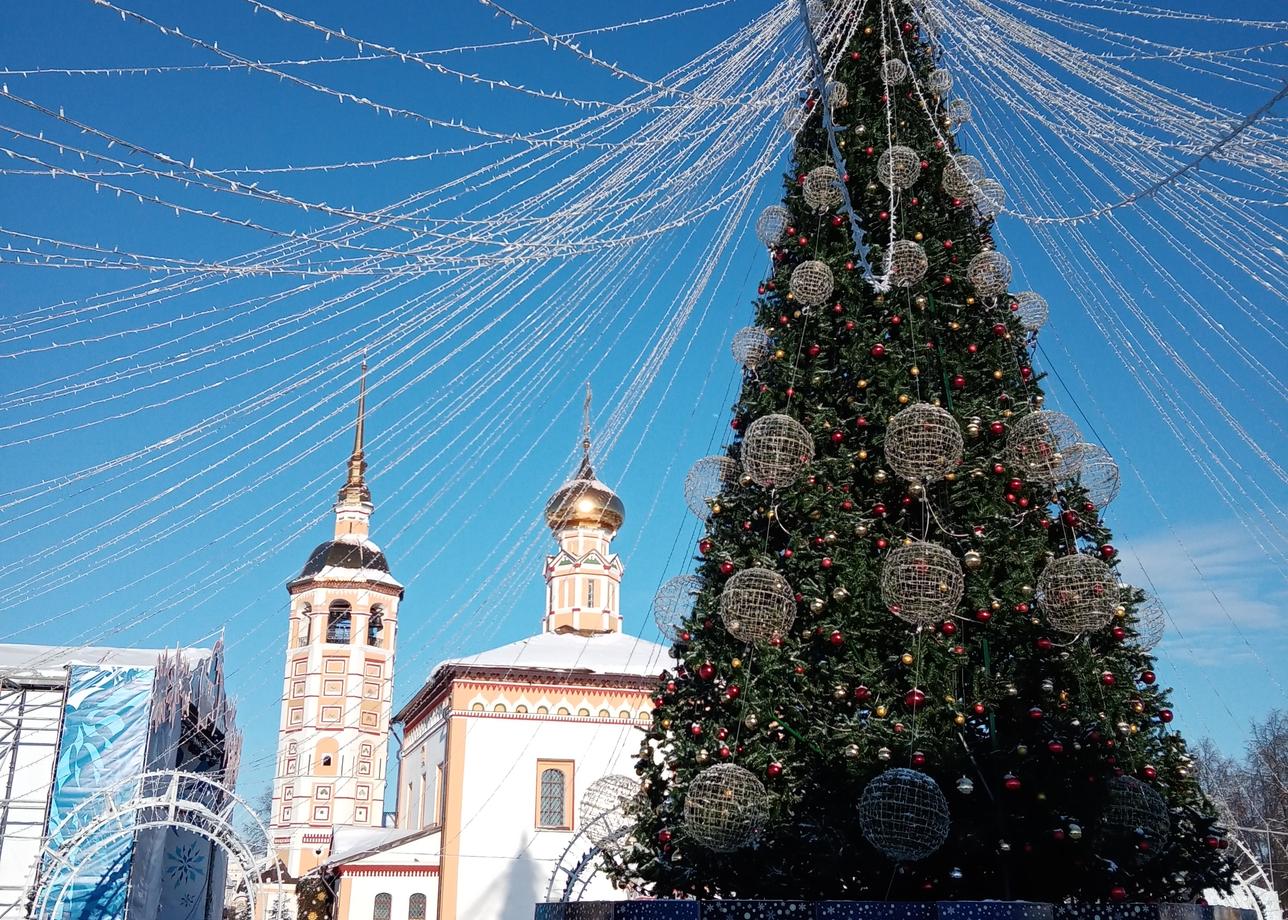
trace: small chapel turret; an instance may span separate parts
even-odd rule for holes
[[[334,536],[314,549],[299,574],[288,583],[290,615],[279,740],[270,829],[273,845],[290,875],[297,878],[326,858],[334,826],[378,827],[382,824],[398,607],[404,588],[391,574],[385,555],[368,537],[374,505],[366,482],[365,429],[366,362],[362,363],[353,449],[335,506]]]
[[[591,390],[587,383],[584,411],[581,461],[572,478],[560,487],[546,503],[546,519],[559,545],[559,551],[546,559],[547,609],[543,632],[589,634],[621,632],[620,589],[623,568],[620,558],[611,551],[611,542],[624,522],[625,508],[619,497],[606,485],[597,479],[591,463],[590,414]]]

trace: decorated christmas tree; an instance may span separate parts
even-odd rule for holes
[[[732,343],[745,372],[727,455],[702,459],[690,475],[689,500],[708,521],[695,572],[667,583],[654,605],[681,665],[663,678],[638,764],[644,792],[632,804],[634,830],[609,858],[616,877],[652,894],[757,898],[1190,900],[1229,881],[1224,835],[1198,786],[1150,655],[1160,615],[1141,591],[1121,584],[1104,509],[1117,492],[1117,469],[1103,448],[1084,442],[1073,419],[1047,408],[1029,350],[1048,309],[1040,294],[1010,290],[1011,266],[990,235],[1002,190],[953,137],[969,113],[915,8],[895,0],[865,12],[845,46],[818,48],[819,86],[787,116],[800,126],[782,204],[767,208],[756,227],[774,262],[755,305],[755,320]]]

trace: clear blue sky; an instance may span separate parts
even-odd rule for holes
[[[263,393],[263,408],[222,421],[201,454],[185,448],[136,477],[133,462],[1,513],[13,539],[0,544],[0,561],[16,584],[5,641],[161,645],[204,642],[225,629],[231,690],[239,696],[247,747],[244,788],[254,793],[269,781],[278,715],[287,581],[330,530],[329,510],[348,450],[351,401],[363,324],[404,304],[425,282],[349,310],[328,305],[306,319],[270,324],[333,296],[312,291],[250,315],[238,303],[299,282],[245,279],[163,302],[128,316],[107,316],[2,349],[103,337],[0,361],[4,393],[106,363],[109,372],[209,345],[209,355],[94,391],[116,399],[95,407],[85,395],[0,411],[0,444],[40,437],[5,449],[9,483],[21,489],[126,454]],[[395,703],[413,694],[437,660],[511,641],[540,628],[543,539],[537,513],[551,486],[571,472],[580,419],[580,381],[592,377],[601,429],[624,398],[616,390],[684,290],[684,276],[709,256],[713,221],[674,231],[604,296],[627,309],[545,344],[519,369],[493,358],[482,371],[468,364],[522,317],[534,317],[534,330],[559,328],[567,301],[547,295],[504,316],[467,311],[451,323],[454,339],[411,356],[373,347],[370,463],[377,510],[373,533],[405,583]],[[1179,727],[1237,748],[1249,720],[1287,702],[1282,662],[1285,545],[1272,536],[1259,545],[1167,430],[1026,229],[1002,220],[1003,241],[1027,284],[1048,296],[1054,318],[1042,339],[1051,401],[1093,429],[1124,465],[1124,491],[1110,512],[1129,580],[1144,566],[1178,624],[1159,649],[1161,678],[1175,687]],[[473,142],[470,136],[385,116],[285,84],[258,72],[191,71],[143,75],[4,77],[8,91],[150,148],[209,169],[338,163],[411,154]],[[727,409],[739,380],[726,341],[748,318],[764,251],[745,233],[728,254],[728,270],[695,312],[619,436],[595,465],[628,505],[627,523],[616,544],[627,565],[623,604],[629,630],[656,639],[647,608],[658,583],[683,570],[698,529],[682,503],[683,472],[727,437]],[[185,259],[225,260],[275,241],[256,231],[125,199],[72,178],[0,175],[0,226],[33,234]],[[218,64],[218,58],[81,0],[9,8],[0,53],[8,69]],[[415,111],[510,132],[531,131],[581,117],[572,107],[467,85],[394,60],[284,68],[319,82]],[[401,49],[433,49],[526,37],[475,2],[358,5],[329,2],[295,6],[306,17]],[[357,52],[253,9],[244,0],[201,4],[123,4],[243,56],[268,62]],[[371,210],[457,176],[499,156],[493,150],[463,157],[246,178],[301,198]],[[738,0],[679,20],[586,37],[583,45],[639,74],[655,78],[721,41],[769,6],[760,0]],[[620,99],[631,87],[564,51],[534,44],[438,57],[445,65],[584,98]],[[8,315],[145,281],[139,273],[0,267],[0,310]],[[1177,336],[1177,349],[1276,457],[1288,449],[1277,396],[1251,400],[1210,370],[1227,357],[1211,342],[1212,357]],[[331,218],[132,177],[108,179],[178,203],[307,233]],[[557,33],[666,13],[689,4],[607,2],[592,4],[515,3],[515,10]],[[1158,41],[1228,48],[1279,37],[1140,18],[1113,22]],[[1242,113],[1254,110],[1270,94],[1161,67],[1153,75]],[[15,103],[0,100],[0,124],[141,163]],[[1281,519],[1286,490],[1243,446],[1231,484],[1257,483],[1269,499],[1236,498],[1244,510]],[[1167,294],[1145,272],[1121,276],[1133,297],[1169,338],[1189,318],[1169,319]],[[1123,221],[1185,285],[1214,298],[1185,256],[1129,216]],[[1194,405],[1192,419],[1207,438],[1232,437],[1213,409],[1199,405],[1191,385],[1165,374],[1150,385]],[[1284,371],[1283,353],[1237,314],[1220,317],[1269,366]],[[69,168],[107,168],[0,132],[0,144]],[[333,365],[316,390],[278,395],[282,382],[306,364],[329,357]],[[1282,300],[1234,276],[1227,282],[1282,316]],[[503,385],[454,418],[451,407],[504,375]],[[1274,18],[1278,4],[1262,0],[1238,8],[1248,18]],[[753,196],[757,210],[778,196],[772,175]],[[1091,229],[1098,246],[1116,253],[1114,230]],[[1233,368],[1241,387],[1259,395],[1263,382]],[[102,528],[75,549],[60,543],[90,527]],[[557,168],[531,184],[544,189],[567,176]],[[591,269],[575,261],[555,270],[573,278]],[[144,318],[160,327],[121,337]],[[1136,473],[1143,472],[1164,516],[1147,495]],[[240,447],[236,462],[210,466]]]

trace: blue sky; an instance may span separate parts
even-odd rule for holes
[[[0,438],[19,489],[108,461],[260,396],[262,407],[213,424],[209,437],[146,469],[132,460],[2,513],[23,536],[0,544],[0,560],[20,587],[5,641],[161,645],[207,642],[222,629],[229,647],[229,685],[240,698],[248,755],[243,788],[256,792],[270,777],[285,630],[285,583],[330,530],[329,510],[347,452],[358,351],[373,321],[402,309],[405,324],[434,308],[411,300],[425,281],[347,309],[326,300],[360,282],[344,279],[252,313],[238,305],[299,282],[244,278],[124,315],[86,314],[92,321],[3,346],[2,353],[41,348],[0,362],[6,393],[104,364],[103,374],[208,348],[198,357],[94,390],[114,400],[97,406],[84,394],[0,412]],[[715,217],[673,231],[618,278],[600,280],[604,313],[567,337],[571,300],[545,293],[596,269],[575,259],[538,276],[532,303],[511,295],[512,313],[464,312],[414,356],[374,345],[369,456],[377,510],[373,533],[409,590],[402,608],[396,704],[412,694],[437,660],[517,639],[538,629],[542,612],[540,503],[574,466],[583,379],[592,379],[601,431],[631,394],[639,404],[595,461],[629,509],[617,546],[628,567],[623,597],[628,629],[656,639],[647,608],[658,583],[685,569],[699,526],[683,507],[682,478],[690,463],[723,443],[738,378],[726,342],[746,318],[765,255],[744,232],[642,393],[619,390],[686,289],[686,276],[710,258]],[[1101,439],[1123,466],[1124,490],[1110,512],[1128,581],[1153,581],[1176,623],[1159,650],[1161,678],[1175,687],[1179,728],[1236,748],[1249,720],[1285,702],[1281,615],[1286,598],[1282,541],[1249,531],[1238,515],[1280,519],[1288,491],[1243,444],[1232,443],[1232,510],[1174,437],[1028,228],[1002,218],[1000,239],[1030,285],[1052,302],[1052,322],[1041,338],[1049,399]],[[129,75],[4,77],[7,90],[151,149],[211,169],[340,163],[413,154],[472,142],[469,136],[375,113],[256,73],[208,70]],[[125,198],[69,177],[0,175],[0,226],[38,235],[185,259],[225,260],[275,241],[259,232]],[[9,9],[0,54],[9,69],[218,64],[217,58],[83,0],[61,0]],[[313,80],[432,116],[523,134],[582,115],[554,102],[471,86],[392,60],[286,67]],[[1278,396],[1238,367],[1146,271],[1120,272],[1132,298],[1260,445],[1279,458],[1287,448]],[[474,1],[361,7],[324,1],[297,7],[304,16],[401,49],[435,49],[526,37]],[[251,59],[274,61],[356,53],[234,0],[199,5],[123,4]],[[247,178],[299,197],[370,211],[496,159],[492,150],[456,157],[323,172],[277,173]],[[599,57],[653,79],[724,40],[769,4],[737,0],[680,19],[582,38]],[[441,57],[445,65],[580,97],[617,100],[633,88],[564,51],[533,43]],[[140,273],[0,267],[0,309],[9,315],[146,281]],[[1130,213],[1122,223],[1268,367],[1284,371],[1282,350],[1224,303],[1189,255]],[[329,224],[325,216],[131,177],[111,180],[184,205],[305,233]],[[554,33],[589,28],[682,9],[676,2],[524,5],[512,7]],[[1233,442],[1227,425],[1161,357],[1163,374],[1145,373],[1149,387],[1192,407],[1188,448],[1210,453],[1210,438]],[[1113,23],[1159,41],[1229,48],[1271,38],[1237,29],[1122,16]],[[1268,93],[1161,66],[1147,73],[1240,113],[1257,108]],[[30,110],[0,99],[1,125],[139,162]],[[104,168],[1,132],[2,144],[71,168]],[[292,373],[318,360],[330,367],[311,389],[279,392]],[[1224,280],[1273,316],[1283,301],[1235,275]],[[1103,223],[1087,235],[1108,258],[1131,259]],[[498,359],[485,349],[522,318],[532,321]],[[752,191],[753,212],[778,197],[773,175]],[[558,185],[568,174],[557,167],[510,194]],[[1276,3],[1245,4],[1239,15],[1272,19]],[[1164,226],[1187,238],[1183,220],[1156,209]],[[516,367],[524,340],[552,334]],[[62,545],[85,528],[98,528],[77,547]]]

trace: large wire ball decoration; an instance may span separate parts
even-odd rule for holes
[[[1111,568],[1100,560],[1083,553],[1073,554],[1055,558],[1047,564],[1039,576],[1036,591],[1038,603],[1048,622],[1054,629],[1071,635],[1101,629],[1112,620],[1119,599],[1119,584]]]
[[[624,844],[632,823],[630,811],[632,803],[640,796],[640,784],[638,779],[623,774],[611,774],[599,778],[588,786],[580,801],[578,815],[582,829],[593,844],[601,849],[610,851],[620,849]]]
[[[959,561],[947,548],[925,541],[913,541],[893,549],[882,565],[880,583],[882,601],[892,613],[909,623],[919,626],[941,621],[952,615],[961,599],[964,591],[964,575]]]
[[[974,191],[974,201],[976,209],[983,218],[992,219],[998,215],[1005,203],[1006,193],[1001,183],[993,179],[981,179],[976,185]]]
[[[909,76],[909,69],[906,63],[902,59],[896,58],[891,58],[886,60],[882,67],[882,75],[885,82],[890,85],[896,85],[901,83]]]
[[[771,336],[760,326],[748,326],[738,330],[734,335],[731,342],[731,352],[737,363],[749,370],[754,370],[770,360],[774,352]]]
[[[1077,424],[1065,414],[1049,410],[1040,410],[1024,416],[1011,426],[1003,454],[1004,463],[1010,473],[1020,478],[1050,484],[1077,474],[1077,455],[1072,448],[1082,440]]]
[[[1025,330],[1029,332],[1036,332],[1045,324],[1049,316],[1049,306],[1046,300],[1039,294],[1033,291],[1023,291],[1014,295],[1014,300],[1016,305],[1015,312],[1019,321]]]
[[[931,71],[926,80],[926,85],[930,92],[939,96],[945,96],[950,91],[953,81],[952,74],[946,69],[938,68]]]
[[[959,154],[952,157],[942,171],[941,186],[945,192],[956,198],[967,198],[971,196],[974,186],[984,175],[983,167],[979,160],[972,156],[964,154]]]
[[[811,111],[798,102],[794,101],[789,103],[782,113],[781,122],[784,131],[790,136],[794,136],[802,129],[809,118]]]
[[[911,287],[923,279],[928,272],[928,258],[923,246],[913,240],[898,240],[893,242],[886,252],[884,268],[887,279],[891,286],[901,288]]]
[[[972,112],[970,103],[966,100],[962,99],[954,99],[949,102],[947,109],[948,118],[954,126],[959,126],[970,120]]]
[[[703,587],[703,580],[695,574],[683,574],[671,578],[661,585],[655,595],[652,604],[652,613],[656,624],[662,635],[673,641],[678,640],[686,622],[691,619],[699,595]]]
[[[1156,847],[1167,839],[1170,828],[1170,817],[1167,803],[1157,791],[1142,781],[1134,777],[1124,775],[1112,778],[1108,783],[1108,794],[1105,808],[1101,816],[1101,826],[1108,836],[1137,842],[1142,837]]]
[[[1158,597],[1150,596],[1134,609],[1135,628],[1139,646],[1146,651],[1152,651],[1164,637],[1166,630],[1166,611]]]
[[[913,150],[905,146],[893,145],[880,155],[877,165],[877,178],[885,187],[903,190],[910,188],[920,178],[920,156]]]
[[[684,825],[690,837],[706,849],[716,852],[732,852],[754,844],[763,830],[767,817],[766,791],[759,779],[747,769],[733,764],[718,764],[702,770],[690,784],[685,796],[683,810]]]
[[[810,432],[792,417],[772,413],[755,420],[748,428],[742,444],[741,459],[743,470],[759,485],[766,488],[784,487],[793,483],[814,457],[814,443]]]
[[[952,414],[940,407],[925,403],[915,403],[898,412],[887,426],[884,449],[887,464],[897,475],[910,480],[937,480],[956,469],[963,457],[964,439],[960,426]]]
[[[772,205],[765,208],[757,219],[755,227],[757,238],[767,247],[772,249],[781,242],[791,221],[790,212],[784,207],[780,205]]]
[[[984,296],[996,296],[1005,292],[1010,282],[1012,271],[1009,261],[1005,255],[995,250],[984,250],[971,259],[967,269],[967,277],[977,294]]]
[[[766,643],[777,637],[786,635],[795,619],[796,602],[793,589],[785,578],[773,570],[754,567],[735,573],[726,583],[719,600],[720,615],[727,630],[738,640],[749,643]]]
[[[1120,473],[1118,465],[1109,452],[1098,444],[1080,442],[1072,446],[1066,453],[1066,465],[1070,471],[1066,478],[1076,479],[1087,495],[1087,499],[1097,508],[1104,508],[1118,495],[1120,488]]]
[[[950,826],[949,806],[945,796],[933,779],[924,773],[909,768],[892,768],[871,779],[863,790],[859,805],[859,818],[864,837],[887,857],[897,862],[913,862],[927,858],[941,847],[947,839]]]
[[[797,303],[806,307],[822,306],[832,295],[834,288],[834,276],[828,265],[819,260],[808,260],[800,263],[792,272],[789,283],[790,291]]]
[[[739,469],[737,462],[726,456],[713,455],[701,458],[695,462],[686,475],[684,487],[685,501],[690,510],[701,520],[708,520],[711,514],[711,504],[725,489],[737,480]]]
[[[808,171],[803,185],[802,194],[808,207],[815,212],[826,212],[841,203],[843,197],[840,187],[840,180],[836,169],[829,165],[823,165]]]
[[[848,105],[848,86],[842,81],[833,79],[828,81],[826,85],[826,94],[830,104],[833,109],[844,107]]]

